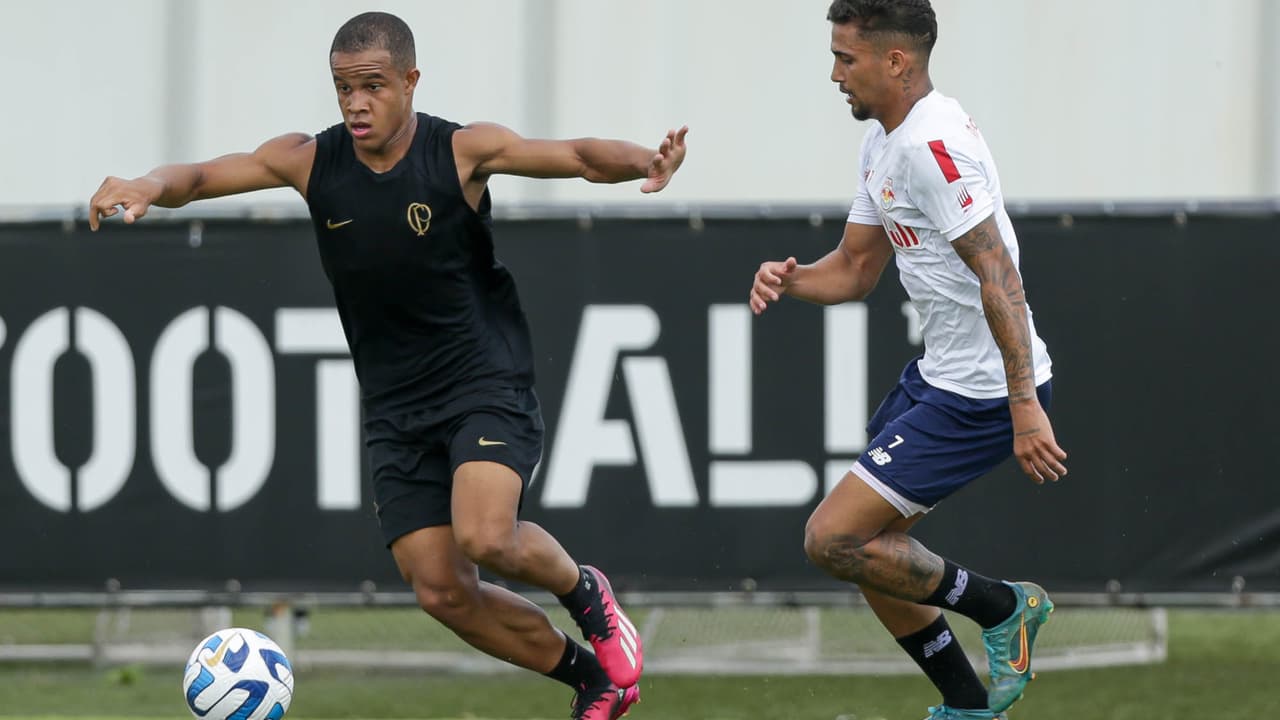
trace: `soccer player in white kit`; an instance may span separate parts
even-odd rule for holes
[[[757,315],[785,295],[824,305],[859,300],[871,292],[891,257],[895,258],[902,283],[922,321],[925,353],[909,364],[868,424],[869,447],[813,513],[805,530],[805,550],[810,560],[832,576],[857,584],[879,619],[942,693],[942,704],[929,708],[931,720],[1000,719],[1026,688],[1035,635],[1053,607],[1045,591],[1035,583],[994,581],[932,553],[906,532],[938,502],[1014,454],[1024,472],[1038,483],[1066,475],[1065,452],[1057,445],[1046,411],[1051,395],[1051,364],[1044,343],[1037,337],[1018,268],[1019,250],[992,157],[976,125],[955,101],[934,90],[928,74],[929,56],[937,37],[936,18],[928,0],[836,0],[831,4],[833,75],[857,119],[873,121],[861,148],[859,185],[839,247],[810,265],[798,265],[794,257],[760,265],[748,301]],[[984,689],[938,608],[949,608],[982,626],[991,680]]]

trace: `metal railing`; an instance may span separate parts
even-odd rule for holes
[[[576,220],[580,221],[628,219],[697,221],[719,219],[808,219],[815,224],[843,220],[848,214],[848,205],[820,203],[741,204],[737,203],[684,204],[680,203],[543,204],[506,203],[495,205],[493,212],[496,219],[504,221],[541,220]],[[1077,217],[1168,217],[1175,220],[1198,216],[1280,216],[1280,198],[1255,198],[1251,199],[1095,201],[1006,201],[1006,209],[1014,218]],[[308,217],[306,205],[299,201],[290,203],[197,204],[178,209],[154,208],[149,211],[148,221],[177,222],[195,221],[246,220],[267,222],[300,220]],[[0,205],[0,223],[77,223],[87,220],[87,205],[50,205],[28,206]]]
[[[0,591],[0,608],[36,608],[51,609],[133,607],[144,608],[194,608],[216,606],[268,608],[284,603],[316,607],[414,607],[418,603],[412,592],[379,590],[370,588],[353,591],[296,591],[181,590],[51,591]],[[831,591],[694,592],[624,592],[618,594],[624,604],[646,607],[684,607],[707,608],[749,607],[862,607],[867,604],[858,593]],[[1138,608],[1165,607],[1243,609],[1247,608],[1270,609],[1280,608],[1280,592],[1117,592],[1054,592],[1053,599],[1059,606],[1089,608],[1126,607]],[[521,593],[538,604],[553,605],[556,601],[550,594],[540,592]]]

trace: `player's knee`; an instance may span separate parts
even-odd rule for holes
[[[478,588],[465,582],[447,583],[431,583],[414,581],[413,588],[418,604],[426,613],[447,626],[451,627],[465,624],[465,619],[478,604],[479,595]]]
[[[807,557],[816,565],[820,567],[825,567],[825,547],[834,531],[819,509],[812,514],[806,524],[804,532],[804,549]]]
[[[804,550],[806,555],[813,564],[821,567],[825,567],[824,547],[825,543],[825,536],[821,534],[818,529],[814,528],[812,521],[805,527],[804,538]]]
[[[825,521],[821,516],[815,514],[806,525],[804,539],[804,548],[806,555],[813,564],[829,572],[838,571],[842,577],[856,575],[862,566],[867,550],[867,544],[872,539],[849,533],[848,529]]]
[[[459,547],[467,558],[479,566],[500,573],[513,569],[518,563],[517,548],[511,533],[496,531],[489,529],[478,529],[466,531],[455,530],[455,536]]]

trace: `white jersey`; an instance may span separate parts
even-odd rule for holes
[[[877,121],[867,132],[861,148],[859,188],[848,217],[850,223],[884,226],[892,243],[902,283],[922,322],[925,353],[918,366],[922,377],[932,386],[981,400],[1008,396],[1002,355],[985,319],[978,279],[950,244],[993,214],[1016,268],[1020,252],[1012,224],[1004,206],[999,179],[991,153],[973,121],[955,100],[934,91],[915,104],[901,125],[888,135]],[[1038,336],[1028,308],[1036,386],[1051,378],[1051,364],[1044,342]]]

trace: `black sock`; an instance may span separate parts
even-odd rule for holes
[[[1017,599],[1013,590],[1005,583],[976,574],[944,559],[944,573],[939,586],[922,604],[953,610],[975,621],[985,629],[993,627],[1008,619],[1016,609]]]
[[[933,623],[923,629],[905,637],[897,638],[898,643],[922,669],[936,688],[942,693],[944,704],[954,709],[983,709],[988,706],[987,691],[950,629],[945,617],[940,615]]]
[[[545,675],[575,689],[605,687],[612,684],[594,654],[579,645],[565,635],[566,646],[563,654],[557,666]]]
[[[579,568],[579,576],[577,584],[566,594],[557,596],[561,604],[576,618],[590,605],[591,600],[595,597],[596,591],[590,585],[586,572]]]

